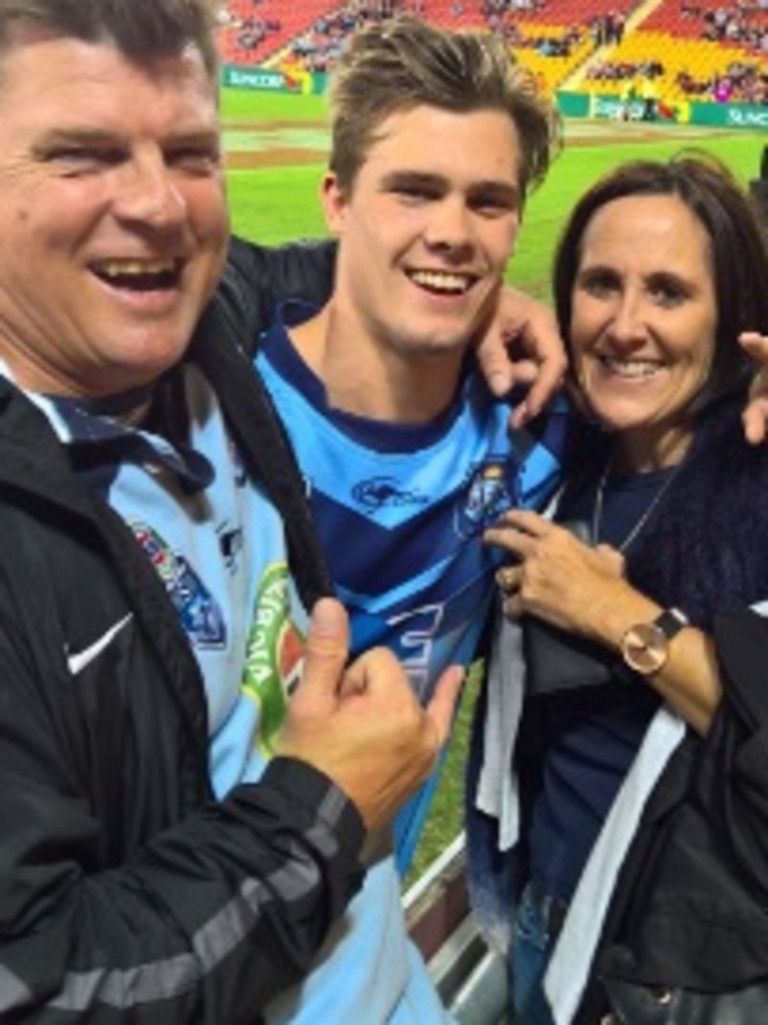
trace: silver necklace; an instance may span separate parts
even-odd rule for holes
[[[671,470],[642,514],[621,543],[614,546],[619,552],[624,552],[640,533],[668,490],[682,465],[682,461]],[[605,488],[613,465],[613,457],[607,460],[596,490],[592,517],[591,534],[594,544],[598,543],[602,523]]]

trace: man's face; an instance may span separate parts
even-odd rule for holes
[[[464,351],[496,296],[520,224],[519,145],[517,130],[507,114],[496,109],[459,113],[424,105],[394,113],[383,121],[348,194],[341,190],[333,175],[326,176],[324,200],[328,225],[341,240],[334,305],[346,315],[357,351],[362,345],[396,354],[405,359],[451,355],[454,360]]]
[[[31,34],[31,30],[0,59],[0,353],[23,388],[55,394],[107,395],[147,384],[178,360],[218,279],[226,255],[228,221],[219,150],[219,132],[215,93],[198,52],[194,49],[144,68],[132,64],[110,45]]]

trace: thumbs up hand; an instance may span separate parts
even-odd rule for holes
[[[376,648],[362,654],[348,667],[349,641],[348,617],[340,602],[326,597],[317,603],[312,613],[302,680],[292,697],[284,726],[276,744],[276,754],[302,759],[330,777],[356,805],[370,833],[387,828],[399,808],[428,777],[449,732],[464,672],[456,666],[444,672],[426,709],[422,708],[412,691],[400,662],[388,649]]]

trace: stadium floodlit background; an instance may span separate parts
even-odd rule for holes
[[[768,170],[768,62],[768,0],[738,0],[735,6],[711,0],[618,0],[607,12],[604,0],[358,0],[341,6],[319,0],[229,0],[218,34],[222,59],[222,111],[228,182],[235,231],[268,244],[326,234],[317,197],[328,145],[327,112],[323,91],[343,39],[360,23],[406,12],[449,27],[459,25],[502,34],[513,51],[563,111],[566,143],[546,182],[530,198],[508,278],[519,287],[547,299],[551,258],[559,229],[578,194],[603,171],[630,157],[670,155],[684,148],[701,148],[721,158],[752,191],[768,196],[768,180],[759,181],[761,169]],[[459,829],[462,749],[460,728],[413,873],[430,862]]]
[[[231,199],[236,230],[267,243],[324,233],[316,195],[327,147],[327,113],[323,93],[326,77],[346,36],[358,24],[406,10],[444,25],[470,26],[503,34],[519,61],[531,71],[564,112],[567,144],[544,186],[532,195],[510,277],[520,286],[547,296],[550,257],[559,226],[577,194],[601,171],[623,159],[647,153],[667,155],[687,146],[703,147],[724,159],[746,184],[758,176],[763,147],[768,141],[768,0],[740,0],[735,7],[715,0],[619,0],[607,13],[605,0],[359,0],[340,6],[321,0],[229,0],[218,35],[223,64],[222,102]]]

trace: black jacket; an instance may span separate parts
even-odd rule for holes
[[[705,738],[690,729],[664,770],[646,806],[616,885],[592,979],[622,985],[723,994],[757,984],[768,988],[768,695],[765,676],[768,620],[746,608],[768,598],[768,519],[764,502],[768,485],[768,456],[763,448],[745,446],[740,415],[743,397],[712,410],[699,429],[687,461],[668,496],[669,506],[627,563],[629,577],[664,604],[682,607],[713,639],[724,694]],[[600,1021],[600,984],[591,986],[578,1025]]]
[[[733,1020],[759,1023],[762,1017],[749,1017],[749,1001],[760,1000],[763,1013],[768,995],[768,787],[768,706],[766,702],[765,661],[768,648],[768,619],[749,611],[715,617],[713,633],[725,698],[704,742],[690,732],[669,763],[645,811],[637,839],[622,870],[604,935],[604,944],[577,1022],[581,1025],[595,1025],[606,1011],[604,987],[608,988],[611,1007],[633,1009],[628,1020],[640,1023],[657,1021],[653,1014],[654,1000],[680,988],[702,994],[726,994],[750,988],[744,1017]],[[731,1020],[724,1011],[722,1020],[712,1008],[712,1022]]]
[[[68,456],[41,413],[8,382],[0,382],[0,944],[0,1021],[52,1025],[71,1022],[253,1025],[265,1000],[304,973],[330,925],[360,886],[361,821],[339,790],[305,764],[277,758],[258,785],[239,785],[225,800],[213,803],[207,768],[208,729],[202,680],[189,645],[160,579],[119,517],[71,473]],[[233,334],[249,346],[262,312],[255,303],[259,288],[279,296],[305,290],[303,259],[235,245],[223,288],[209,310],[189,352],[213,383],[250,472],[262,474],[278,506],[289,519],[292,561],[306,603],[330,589],[303,501],[302,485],[278,422]],[[308,250],[309,265],[326,267],[308,278],[325,291],[330,263]]]

